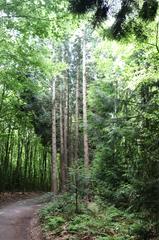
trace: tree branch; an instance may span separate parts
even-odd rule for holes
[[[4,19],[2,18],[10,19],[15,18],[19,19],[17,18],[22,18],[30,20],[32,19],[36,20],[51,21],[49,22],[55,21],[55,18],[49,18],[51,19],[43,17],[38,17],[34,16],[36,17],[29,15],[14,15],[16,16],[11,15],[8,15],[4,16],[0,16],[0,18]],[[58,15],[56,18],[57,19],[63,19],[66,15],[67,17],[67,14],[63,14],[65,15],[59,17]]]
[[[158,40],[159,36],[159,23],[158,21],[156,28],[156,48],[159,54],[159,52]]]

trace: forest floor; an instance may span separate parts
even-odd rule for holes
[[[113,206],[106,206],[99,202],[85,202],[79,201],[78,208],[78,213],[76,210],[75,202],[72,195],[63,195],[59,196],[56,196],[53,201],[44,206],[40,211],[40,220],[44,239],[47,240],[111,240],[132,240],[139,239],[135,237],[135,232],[140,226],[140,220],[136,218],[133,214],[118,209]]]
[[[38,222],[37,213],[38,209],[40,208],[46,197],[46,194],[28,193],[13,193],[15,194],[7,193],[2,193],[4,194],[0,194],[0,240],[40,240],[41,238],[41,234]]]

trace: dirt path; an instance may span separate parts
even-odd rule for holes
[[[34,215],[40,207],[40,203],[39,199],[42,197],[35,197],[35,198],[24,200],[22,200],[4,207],[0,209],[0,240],[31,240],[30,231],[30,225],[32,218],[33,220]]]

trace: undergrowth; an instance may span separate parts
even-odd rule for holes
[[[145,226],[144,228],[143,223],[132,214],[126,211],[120,210],[113,206],[104,207],[100,204],[96,202],[81,202],[78,213],[77,214],[73,200],[73,195],[67,195],[57,196],[53,201],[43,208],[40,212],[40,217],[42,225],[43,230],[48,240],[50,235],[50,239],[87,240],[123,240],[144,239],[144,231],[146,231]]]

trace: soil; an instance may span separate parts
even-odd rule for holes
[[[17,201],[18,202],[11,203],[0,208],[0,240],[41,240],[41,234],[40,230],[38,226],[38,220],[37,215],[36,215],[38,210],[41,206],[41,196],[34,196],[29,199]],[[28,199],[28,194],[27,197]]]

